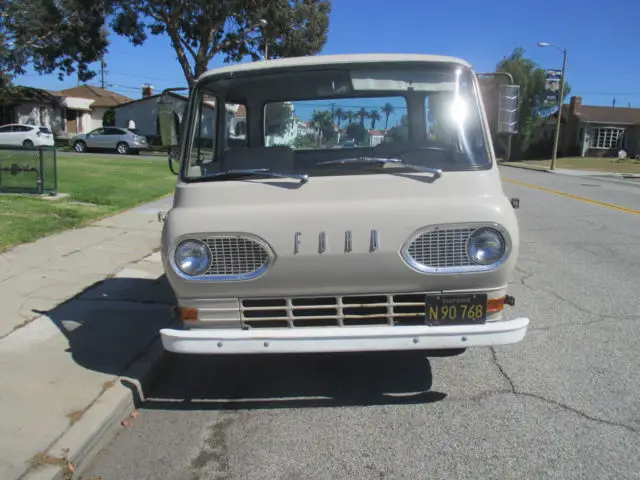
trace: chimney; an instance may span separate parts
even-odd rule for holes
[[[582,103],[582,98],[579,96],[572,96],[570,102],[570,115],[575,115],[573,114],[579,113]]]
[[[153,87],[149,84],[144,84],[142,88],[142,97],[145,98],[149,97],[154,95],[154,91]]]

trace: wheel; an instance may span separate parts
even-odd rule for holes
[[[128,154],[130,150],[130,149],[127,143],[123,142],[119,142],[121,143],[118,143],[116,148],[118,153],[122,155]]]
[[[76,141],[74,144],[74,151],[79,152],[77,153],[82,153],[86,151],[86,143],[82,141]]]
[[[34,147],[34,143],[31,140],[27,139],[23,141],[23,147],[25,148],[29,148],[29,149]]]

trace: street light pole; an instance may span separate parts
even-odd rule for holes
[[[262,28],[262,35],[264,39],[265,46],[264,51],[264,60],[268,60],[268,38],[265,31],[265,27],[269,24],[268,23],[265,19],[260,19],[258,23]]]
[[[547,47],[547,46],[555,48],[559,50],[563,53],[563,63],[560,84],[560,90],[558,100],[558,114],[554,139],[554,144],[551,161],[550,170],[555,170],[556,165],[557,153],[559,141],[560,127],[562,115],[562,106],[564,97],[565,77],[566,66],[567,50],[545,42],[540,42],[537,46],[543,47]]]

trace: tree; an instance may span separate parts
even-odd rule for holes
[[[314,134],[304,133],[306,134],[300,134],[296,136],[293,143],[295,148],[312,148],[316,146],[316,139]]]
[[[332,116],[330,111],[321,110],[321,111],[314,110],[311,117],[311,122],[318,134],[318,144],[327,143],[333,140],[335,136],[335,133]]]
[[[31,64],[35,71],[42,74],[58,73],[59,79],[77,72],[79,81],[87,81],[95,76],[95,72],[90,68],[90,64],[100,59],[107,50],[108,42],[104,21],[110,7],[108,0],[100,0],[89,2],[81,0],[0,0],[0,89],[8,88],[14,76],[26,73],[26,66]]]
[[[556,111],[557,107],[545,107],[544,102],[546,83],[546,71],[532,60],[524,56],[525,52],[524,48],[515,48],[512,53],[497,64],[497,71],[503,71],[512,74],[515,85],[520,85],[520,98],[518,124],[518,133],[514,139],[515,155],[522,155],[529,149],[534,129],[541,119]],[[565,80],[565,96],[562,101],[570,94],[571,87]]]
[[[389,117],[394,113],[395,109],[392,104],[388,103],[384,103],[386,104],[382,107],[382,112],[385,116],[385,130],[389,129],[388,128]]]
[[[346,128],[346,133],[348,137],[354,139],[358,145],[363,145],[366,143],[366,139],[367,133],[365,128],[363,124],[354,122],[349,124]]]
[[[106,110],[103,116],[103,126],[115,126],[115,110],[111,109]]]
[[[228,0],[224,1],[202,0],[130,0],[118,4],[112,26],[117,33],[129,38],[134,45],[143,45],[149,35],[167,35],[174,49],[188,85],[192,87],[196,79],[208,69],[209,62],[217,55],[223,55],[225,63],[237,62],[248,56],[255,60],[262,58],[267,44],[270,58],[311,55],[319,52],[326,42],[331,5],[329,0]]]
[[[345,113],[342,108],[336,108],[334,112],[334,119],[339,129],[340,127],[341,121],[345,118]]]
[[[360,124],[364,126],[364,122],[365,120],[368,116],[368,112],[363,106],[358,112],[357,114],[360,118]]]
[[[287,102],[278,102],[267,104],[265,112],[267,134],[277,136],[282,135],[293,125],[293,113],[291,104]]]
[[[371,121],[371,129],[374,130],[375,128],[376,122],[381,120],[381,117],[379,111],[374,109],[368,113],[368,116]]]

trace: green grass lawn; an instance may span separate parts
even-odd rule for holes
[[[621,160],[614,158],[588,157],[583,158],[577,157],[569,157],[565,158],[558,158],[556,161],[556,168],[560,168],[576,170],[580,170],[599,171],[615,173],[631,173],[640,174],[640,160],[629,159]],[[520,162],[506,162],[509,164],[521,165],[523,164],[542,169],[546,169],[550,168],[551,160],[525,160]]]
[[[175,185],[176,177],[169,171],[166,161],[137,159],[132,156],[107,158],[77,155],[73,157],[61,156],[58,160],[58,192],[70,194],[65,198],[56,200],[39,198],[26,195],[0,195],[0,252],[21,243],[31,242],[45,235],[86,224],[105,216],[151,201],[171,193]],[[4,184],[8,174],[2,171]],[[0,152],[6,159],[9,152]],[[84,202],[92,205],[77,204],[72,202]]]

